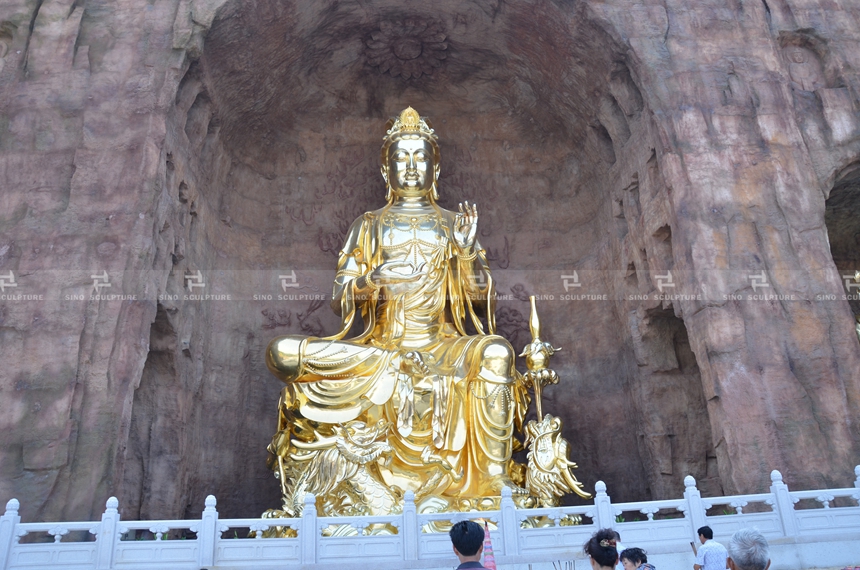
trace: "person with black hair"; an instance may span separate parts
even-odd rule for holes
[[[457,570],[474,569],[485,569],[481,563],[481,557],[483,552],[484,534],[484,529],[478,524],[472,521],[461,521],[454,524],[449,532],[449,536],[451,540],[454,552],[460,561]]]
[[[583,547],[584,552],[589,556],[591,564],[593,570],[613,570],[618,561],[618,552],[616,548],[617,541],[614,529],[602,529],[595,533],[592,537]]]
[[[647,559],[646,552],[640,548],[628,548],[620,552],[620,559],[623,566],[624,570],[655,570],[655,567],[651,564],[647,563]]]
[[[725,570],[727,567],[727,560],[728,554],[726,548],[721,544],[713,540],[713,532],[711,528],[707,526],[703,526],[697,530],[699,539],[702,545],[698,550],[694,570]]]

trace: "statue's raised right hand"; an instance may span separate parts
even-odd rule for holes
[[[465,204],[459,203],[459,212],[456,213],[455,217],[453,237],[457,245],[463,250],[471,249],[474,245],[476,240],[478,216],[476,203],[471,205],[466,200]]]

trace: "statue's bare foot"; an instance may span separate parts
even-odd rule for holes
[[[500,493],[502,489],[506,487],[511,489],[513,495],[522,495],[524,496],[529,494],[528,490],[515,484],[508,475],[500,475],[495,478],[491,485],[493,491]]]

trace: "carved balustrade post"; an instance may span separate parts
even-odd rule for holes
[[[698,545],[698,529],[706,525],[706,511],[707,507],[702,499],[700,491],[696,488],[696,479],[689,475],[684,478],[685,489],[684,493],[685,505],[687,517],[692,526],[691,531],[693,539]]]
[[[517,519],[516,508],[512,498],[512,490],[508,487],[503,487],[501,491],[501,509],[500,524],[503,537],[504,547],[504,555],[509,556],[519,554],[519,546],[518,542],[519,530],[519,524]]]
[[[616,525],[615,518],[610,498],[606,492],[606,484],[602,481],[597,481],[595,488],[596,493],[595,500],[596,523],[598,528],[615,528]]]
[[[301,528],[299,531],[299,537],[301,549],[301,564],[316,564],[317,544],[320,537],[320,530],[317,526],[317,511],[315,503],[316,500],[313,494],[309,493],[305,495],[301,521]]]
[[[783,477],[779,471],[773,470],[771,473],[772,484],[770,490],[773,495],[773,506],[779,514],[785,536],[790,537],[798,536],[798,531],[797,522],[795,516],[794,501],[790,494],[787,486],[783,481]]]
[[[218,514],[216,507],[217,503],[216,498],[212,495],[208,495],[205,500],[205,507],[203,512],[197,536],[198,546],[198,563],[201,568],[209,567],[215,565],[215,554],[217,542]]]
[[[855,488],[860,488],[860,465],[856,465],[854,469],[855,476],[855,480],[854,484]]]
[[[418,543],[419,537],[419,532],[417,514],[417,509],[414,500],[414,491],[407,491],[404,496],[404,502],[402,516],[402,526],[404,553],[404,560],[417,560],[419,547]]]
[[[110,570],[113,566],[113,562],[116,544],[119,539],[118,529],[120,518],[118,511],[118,499],[115,497],[110,497],[106,503],[106,509],[102,516],[101,522],[97,529],[96,548],[96,570]]]
[[[18,500],[13,498],[7,502],[5,514],[0,519],[0,570],[4,570],[9,566],[11,552],[15,539],[15,531],[16,527],[20,522],[20,518],[18,511],[20,505]]]

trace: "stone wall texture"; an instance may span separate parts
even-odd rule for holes
[[[441,205],[451,208],[466,198],[480,205],[480,235],[499,283],[499,328],[519,349],[528,339],[528,294],[538,294],[546,338],[565,348],[553,361],[563,381],[546,391],[544,409],[561,416],[587,488],[602,478],[616,501],[678,496],[683,475],[694,475],[707,494],[764,491],[775,468],[793,489],[843,486],[860,456],[860,346],[853,326],[860,302],[847,300],[844,276],[860,267],[860,4],[850,0],[171,0],[5,0],[0,6],[0,271],[7,295],[43,295],[42,300],[0,300],[0,502],[19,497],[26,520],[93,519],[111,494],[119,497],[123,517],[176,518],[201,512],[205,495],[215,493],[224,516],[254,516],[278,504],[279,486],[265,466],[265,448],[275,428],[279,383],[265,368],[262,349],[276,335],[332,333],[338,324],[325,299],[278,301],[278,293],[329,296],[336,253],[351,220],[385,200],[377,155],[386,120],[410,104],[432,120],[442,144]],[[185,299],[200,275],[192,294],[231,295],[231,301]],[[89,298],[104,274],[110,284],[97,289],[124,299]],[[563,300],[563,294],[606,294],[606,300]]]

